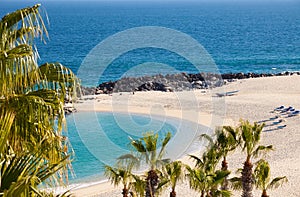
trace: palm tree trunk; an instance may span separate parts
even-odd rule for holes
[[[207,193],[206,197],[212,197],[212,192],[210,191],[208,192]]]
[[[204,197],[205,192],[203,190],[201,193],[201,197]]]
[[[252,166],[253,168],[253,166],[250,161],[250,157],[247,157],[247,159],[245,163],[244,162],[244,167],[242,171],[242,182],[243,190],[242,197],[253,197],[252,191],[253,187]]]
[[[224,157],[222,162],[222,166],[221,170],[226,171],[228,170],[228,164],[226,158],[227,157]],[[228,182],[227,175],[224,179],[223,183],[221,187],[222,190],[228,190]]]
[[[128,189],[126,187],[125,185],[122,191],[122,193],[123,197],[128,197],[128,193],[129,193]]]
[[[176,197],[176,193],[174,189],[172,189],[172,191],[170,193],[170,197]]]
[[[156,170],[150,170],[148,173],[148,175],[146,179],[146,197],[154,197],[156,192],[156,187],[158,184],[158,176],[156,172],[154,171]]]
[[[264,189],[261,197],[269,197],[267,194],[266,189]]]

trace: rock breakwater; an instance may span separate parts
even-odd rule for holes
[[[168,92],[188,90],[197,89],[207,89],[212,88],[219,87],[229,82],[241,79],[256,78],[261,77],[284,76],[293,75],[295,74],[300,75],[300,72],[285,72],[281,73],[274,74],[266,73],[228,73],[224,74],[206,73],[201,73],[191,74],[183,73],[162,75],[160,74],[151,76],[133,77],[124,77],[119,80],[106,82],[100,84],[96,87],[82,87],[82,95],[106,94],[110,94],[116,92],[124,92],[147,91],[161,91]]]

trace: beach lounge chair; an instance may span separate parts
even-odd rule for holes
[[[283,126],[279,126],[276,128],[281,129],[282,129],[286,127],[288,125],[281,125]]]
[[[293,108],[289,111],[292,112],[293,112],[297,109]]]
[[[300,115],[300,111],[298,110],[296,111],[295,111],[288,115],[288,117],[291,117]]]
[[[229,96],[232,96],[239,92],[239,90],[234,90],[236,91],[232,91],[221,93],[217,93],[215,94],[219,97]]]
[[[275,108],[274,111],[279,111],[284,109],[285,108],[282,104],[282,106]]]
[[[284,109],[279,113],[281,113],[290,112],[288,111],[295,109],[291,106],[289,106],[289,107]]]

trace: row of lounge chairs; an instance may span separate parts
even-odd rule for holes
[[[286,107],[282,105],[282,106],[275,108],[273,112],[281,114],[286,114],[288,118],[289,117],[296,116],[300,115],[300,110],[297,110],[293,107],[292,106]]]

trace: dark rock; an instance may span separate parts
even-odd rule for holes
[[[113,92],[116,82],[117,81],[108,81],[110,82],[105,82],[100,84],[96,89],[95,94],[99,94],[96,92],[99,92],[100,94],[101,90],[104,94],[109,94]]]
[[[159,83],[150,81],[148,82],[143,84],[135,89],[137,91],[161,91],[165,92],[169,91],[173,91],[172,88],[161,83]]]
[[[227,83],[233,82],[239,79],[243,79],[263,77],[279,76],[283,76],[295,74],[300,75],[300,72],[286,72],[274,74],[266,73],[241,73],[224,73],[226,74],[206,73],[205,72],[192,74],[184,73],[170,74],[164,75],[160,74],[152,76],[132,77],[125,77],[120,79],[120,80],[101,83],[98,87],[94,88],[86,87],[82,87],[82,95],[105,94],[110,94],[114,92],[123,92],[146,91],[179,91],[197,89],[206,89],[210,88],[219,87]]]

